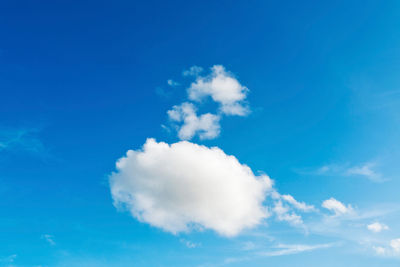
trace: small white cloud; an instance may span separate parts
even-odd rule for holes
[[[203,68],[198,66],[193,66],[188,69],[189,70],[184,70],[182,74],[184,76],[198,76],[203,70]]]
[[[201,246],[201,244],[199,243],[195,243],[191,241],[184,239],[180,239],[180,242],[186,246],[188,248],[195,248]]]
[[[294,199],[293,196],[286,194],[288,195],[281,195],[282,199],[289,203],[294,207],[304,212],[308,212],[317,211],[315,207],[312,205],[307,205],[306,203],[302,202],[300,202]]]
[[[350,205],[346,206],[344,204],[337,200],[333,198],[329,198],[331,199],[326,200],[322,203],[322,207],[334,212],[337,216],[351,213],[353,210],[351,206]]]
[[[180,85],[178,82],[171,80],[173,79],[168,79],[170,80],[167,80],[167,84],[172,87],[176,87]]]
[[[298,215],[294,212],[289,209],[288,207],[283,205],[281,201],[276,201],[272,210],[276,216],[279,221],[285,221],[291,224],[291,225],[298,226],[303,225],[303,221],[300,215]]]
[[[378,222],[377,222],[367,225],[367,229],[373,232],[378,233],[382,231],[383,230],[387,230],[390,228],[386,225]]]
[[[220,132],[220,123],[219,125],[220,118],[219,116],[209,113],[197,116],[195,108],[193,104],[186,102],[178,106],[173,106],[173,108],[167,112],[170,119],[176,123],[181,123],[178,127],[178,137],[182,140],[191,140],[197,133],[201,139],[212,139],[218,136]]]
[[[215,102],[219,103],[221,112],[227,115],[235,115],[244,116],[248,114],[249,110],[243,101],[244,101],[247,95],[248,89],[240,84],[238,80],[225,70],[225,68],[221,65],[216,65],[211,68],[211,74],[206,76],[197,76],[196,81],[192,83],[188,90],[189,99],[196,101],[200,101],[204,98],[210,96]]]
[[[373,163],[367,163],[365,164],[360,166],[356,166],[348,169],[346,173],[349,175],[357,175],[365,177],[370,180],[376,182],[382,181],[382,175],[374,170],[373,171],[373,167],[377,164]]]
[[[56,244],[54,240],[54,236],[49,234],[44,234],[40,237],[49,243],[50,245],[54,246]]]
[[[220,149],[216,147],[210,148],[185,141],[172,144],[157,142],[153,139],[148,139],[141,150],[129,150],[126,156],[118,160],[116,165],[117,171],[110,176],[110,187],[115,206],[128,209],[134,217],[138,220],[172,233],[187,232],[197,226],[206,229],[211,229],[224,236],[235,236],[244,229],[256,226],[268,215],[267,209],[262,205],[267,193],[272,187],[272,180],[266,175],[255,176],[248,166],[242,164],[233,156],[227,155]]]

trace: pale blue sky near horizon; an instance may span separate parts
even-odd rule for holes
[[[0,266],[336,266],[399,266],[400,262],[400,74],[400,2],[396,1],[219,1],[6,1],[0,3],[0,206],[2,213],[0,223]],[[188,232],[171,233],[164,221],[157,226],[148,218],[139,219],[115,204],[116,195],[111,193],[110,177],[116,172],[116,162],[130,150],[140,151],[148,138],[169,144],[180,142],[179,127],[166,112],[186,101],[193,103],[199,115],[208,113],[217,115],[212,139],[202,139],[194,132],[188,143],[217,148],[251,168],[255,175],[267,174],[274,182],[273,188],[282,195],[290,195],[307,208],[267,195],[262,205],[268,215],[256,224],[228,237],[208,219],[193,222]],[[221,112],[222,102],[190,98],[190,85],[200,79],[213,77],[213,66],[224,66],[225,74],[248,89],[243,92],[248,113],[234,116]],[[193,66],[202,67],[201,75],[182,75]],[[211,126],[199,123],[199,131],[212,132]],[[283,203],[288,210],[279,214],[276,203]],[[339,202],[324,202],[332,198]],[[204,169],[212,165],[204,162]]]

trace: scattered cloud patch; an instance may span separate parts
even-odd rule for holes
[[[234,236],[238,234],[244,229],[256,226],[268,215],[267,209],[262,204],[273,183],[267,175],[256,176],[249,167],[241,163],[233,156],[227,155],[220,149],[216,147],[210,148],[185,141],[172,144],[157,142],[153,139],[148,139],[141,150],[129,150],[124,158],[119,159],[116,165],[118,171],[110,175],[110,184],[112,196],[116,207],[128,209],[133,216],[139,220],[172,233],[187,232],[196,227],[213,230],[222,236]]]
[[[384,230],[388,230],[390,228],[386,225],[378,222],[377,222],[367,225],[367,229],[373,232],[378,233]]]
[[[175,123],[180,123],[178,127],[178,137],[182,140],[190,140],[195,134],[199,135],[200,139],[212,139],[218,136],[220,132],[220,123],[219,125],[220,118],[219,116],[209,113],[197,116],[195,106],[191,103],[186,102],[178,106],[175,106],[167,112],[169,119]]]
[[[202,67],[194,66],[183,72],[183,75],[196,79],[187,89],[187,95],[188,99],[180,105],[175,105],[172,109],[167,112],[169,118],[178,133],[178,137],[182,140],[189,140],[198,134],[201,139],[212,139],[218,137],[220,133],[220,120],[225,116],[232,115],[243,116],[247,115],[250,111],[246,101],[247,94],[249,90],[245,86],[241,85],[239,81],[221,65],[215,65],[211,68],[211,72],[207,75],[201,75]],[[220,106],[215,112],[208,112],[203,114],[197,115],[197,106],[207,98],[211,99]],[[173,87],[180,85],[177,81],[167,80],[168,84]],[[159,88],[161,94],[165,95],[164,91]]]
[[[391,240],[390,245],[391,247],[396,253],[400,253],[400,238],[396,239]]]
[[[291,225],[298,226],[303,225],[303,221],[300,215],[297,214],[289,209],[289,207],[282,205],[282,201],[279,201],[275,202],[273,207],[272,209],[276,217],[279,221],[285,221],[291,224]]]
[[[376,254],[380,256],[393,257],[399,257],[400,255],[400,238],[396,238],[398,239],[392,239],[387,246],[374,246],[373,248]]]
[[[322,203],[322,207],[331,211],[335,213],[336,216],[352,213],[353,209],[350,205],[346,206],[341,202],[333,198],[329,198],[331,199],[326,200]]]
[[[188,69],[189,70],[184,70],[182,73],[183,76],[198,76],[203,70],[203,68],[199,66],[193,66]]]
[[[298,227],[300,226],[304,228],[305,226],[302,217],[293,210],[297,210],[301,212],[315,212],[319,211],[312,205],[309,205],[303,202],[297,201],[293,196],[286,194],[287,195],[282,195],[275,190],[271,192],[271,197],[274,201],[273,205],[271,210],[278,220],[279,221],[287,221],[290,225]]]
[[[211,74],[204,76],[197,76],[196,81],[192,83],[188,90],[188,96],[190,100],[196,101],[200,101],[207,97],[211,97],[216,102],[220,104],[220,110],[223,114],[244,116],[248,114],[249,110],[244,101],[247,95],[248,89],[239,82],[233,75],[226,71],[222,65],[216,65],[211,68]]]

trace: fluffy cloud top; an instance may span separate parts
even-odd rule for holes
[[[354,210],[352,208],[350,205],[346,206],[344,204],[337,200],[333,198],[329,198],[331,199],[326,200],[322,203],[322,207],[334,212],[336,216],[337,215],[342,215],[350,213]]]
[[[110,176],[110,187],[115,206],[127,208],[138,220],[173,233],[188,231],[194,226],[202,228],[211,229],[224,236],[235,236],[243,229],[252,227],[260,223],[268,214],[266,209],[262,204],[268,191],[272,188],[272,180],[266,175],[255,176],[248,166],[242,164],[233,156],[226,155],[221,149],[202,146],[185,141],[178,142],[170,145],[162,142],[157,142],[153,139],[148,139],[141,150],[129,150],[126,156],[118,160],[116,165],[117,171]]]
[[[383,230],[387,230],[390,228],[387,225],[379,223],[380,222],[377,222],[367,225],[367,229],[373,232],[378,233],[382,231]]]
[[[167,112],[168,115],[171,120],[177,123],[182,123],[180,127],[178,127],[178,137],[182,140],[190,140],[198,132],[200,139],[210,139],[214,138],[218,136],[220,132],[219,116],[209,113],[204,114],[200,116],[197,116],[195,108],[193,104],[186,102],[178,106],[173,106],[173,108]]]
[[[221,112],[227,115],[238,115],[243,116],[248,113],[248,108],[243,103],[243,101],[246,97],[248,90],[246,87],[241,85],[238,80],[225,70],[225,68],[221,65],[216,65],[211,68],[211,74],[206,76],[197,76],[196,81],[192,83],[188,90],[189,99],[196,101],[200,101],[205,97],[209,96],[216,102],[220,104]]]

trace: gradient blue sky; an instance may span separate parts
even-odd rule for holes
[[[14,1],[2,0],[0,7],[0,266],[311,266],[400,266],[400,255],[400,8],[400,1],[72,1]],[[116,209],[110,191],[109,176],[115,169],[115,163],[128,149],[139,150],[149,137],[171,144],[180,141],[174,129],[169,126],[167,111],[187,100],[186,91],[192,80],[181,73],[195,65],[203,68],[206,76],[211,67],[220,64],[249,90],[246,97],[251,112],[246,116],[226,116],[221,121],[221,132],[217,138],[205,141],[195,137],[190,141],[210,147],[216,146],[252,169],[270,175],[279,194],[289,194],[299,201],[315,206],[316,212],[301,214],[304,224],[295,226],[272,215],[257,226],[243,231],[234,237],[225,237],[210,229],[173,234],[138,220],[125,211]],[[332,197],[352,211],[345,215],[335,214],[320,205]],[[215,112],[213,102],[201,107],[206,112]],[[371,223],[380,223],[381,231],[371,231]],[[167,85],[170,78],[180,85]]]

